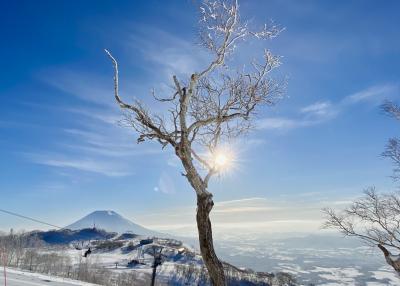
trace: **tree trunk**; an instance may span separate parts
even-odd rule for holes
[[[212,229],[211,222],[209,216],[214,204],[210,193],[197,193],[197,221],[198,233],[199,237],[200,249],[204,263],[208,271],[210,278],[212,286],[225,286],[226,283],[223,266],[216,255],[213,244]]]
[[[391,266],[392,266],[395,271],[399,274],[400,274],[400,255],[395,256],[390,253],[383,245],[379,244],[378,245],[378,246],[384,254],[386,262]]]
[[[153,266],[152,277],[151,282],[151,286],[154,286],[155,285],[156,271],[157,267],[155,266]]]

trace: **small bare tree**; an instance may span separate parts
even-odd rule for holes
[[[120,108],[125,110],[126,122],[139,133],[138,143],[148,140],[157,140],[163,147],[170,146],[183,165],[185,176],[197,195],[197,223],[201,253],[213,285],[226,285],[223,267],[214,250],[211,224],[209,216],[214,204],[211,194],[208,190],[209,181],[212,176],[221,172],[226,158],[218,157],[222,144],[248,131],[252,125],[255,114],[259,107],[274,105],[282,95],[282,83],[273,79],[269,74],[272,70],[280,65],[280,58],[265,50],[262,61],[252,61],[246,69],[236,70],[228,66],[227,60],[233,53],[238,43],[250,38],[261,39],[272,39],[280,33],[281,29],[274,25],[265,25],[258,31],[251,30],[248,23],[240,19],[237,0],[210,1],[206,0],[200,4],[199,39],[201,46],[208,50],[212,56],[209,63],[201,70],[189,75],[187,79],[181,80],[172,75],[173,85],[172,95],[168,97],[160,97],[153,93],[155,100],[166,103],[166,114],[161,115],[152,113],[140,102],[127,103],[119,96],[118,67],[116,59],[106,50],[114,66],[114,88],[115,98]]]
[[[333,228],[337,229],[346,236],[356,237],[370,244],[378,246],[383,253],[386,261],[396,272],[400,274],[400,255],[392,255],[391,251],[400,252],[400,193],[396,192],[388,194],[378,194],[372,186],[364,192],[364,197],[354,201],[352,205],[339,212],[329,209],[324,209],[327,219],[324,226],[327,228]],[[394,165],[392,178],[397,182],[400,178],[400,140],[397,138],[390,138],[385,150],[382,154],[383,157],[388,158],[392,161]],[[388,115],[400,121],[400,106],[392,102],[387,101],[382,106],[382,110]]]
[[[388,140],[385,151],[382,154],[382,156],[391,160],[393,164],[393,172],[392,177],[395,182],[400,181],[400,139],[395,137]],[[382,105],[382,109],[385,114],[395,119],[400,121],[400,106],[392,101],[387,101]]]

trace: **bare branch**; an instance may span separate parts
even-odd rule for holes
[[[381,106],[383,112],[390,116],[396,118],[394,119],[400,120],[400,106],[397,104],[391,101],[385,101]]]
[[[170,97],[162,98],[164,97],[157,97],[154,88],[151,93],[154,99],[161,102],[170,102],[176,100],[176,98],[178,94],[178,92],[176,92]]]
[[[324,209],[327,219],[323,227],[330,228],[335,228],[345,235],[359,238],[370,244],[377,245],[384,254],[386,262],[390,265],[400,274],[400,255],[392,255],[386,247],[400,251],[400,193],[384,194],[380,194],[376,193],[375,188],[369,188],[364,192],[365,196],[355,201],[352,205],[346,208],[342,212],[337,213],[330,209]],[[394,164],[393,175],[394,180],[400,180],[400,140],[396,138],[390,139],[382,156],[391,160]],[[393,102],[387,101],[380,107],[385,113],[394,118],[400,120],[400,107]]]
[[[393,165],[393,173],[392,178],[396,181],[400,180],[400,138],[390,138],[386,146],[385,150],[382,154],[383,157],[388,158],[392,161]],[[391,117],[396,118],[394,119],[400,120],[400,106],[392,101],[385,101],[381,107],[384,113]]]
[[[374,188],[370,188],[365,191],[364,197],[354,201],[352,205],[337,213],[331,209],[323,209],[327,219],[324,225],[325,228],[335,228],[347,236],[357,237],[369,243],[384,245],[393,248],[400,250],[400,241],[399,230],[400,216],[399,207],[400,197],[398,194],[382,195],[378,195]]]
[[[265,24],[263,28],[259,31],[254,31],[250,30],[246,21],[242,22],[239,13],[239,6],[237,0],[232,0],[230,1],[203,1],[203,2],[200,8],[200,25],[199,36],[201,45],[212,52],[215,56],[214,60],[202,71],[198,74],[200,78],[215,70],[218,67],[223,65],[227,56],[231,54],[235,49],[238,41],[251,37],[259,39],[272,39],[284,30],[275,24],[269,25]]]
[[[213,154],[221,144],[247,132],[251,128],[254,116],[261,107],[274,105],[283,95],[282,83],[273,79],[270,74],[280,63],[280,58],[265,49],[262,60],[249,62],[247,71],[228,68],[226,61],[227,57],[232,55],[238,43],[247,39],[273,39],[283,30],[275,25],[265,25],[259,30],[253,30],[249,28],[248,22],[240,20],[238,0],[220,0],[216,1],[204,0],[200,8],[200,29],[199,33],[201,45],[212,53],[212,58],[202,71],[191,73],[190,78],[180,80],[173,75],[173,94],[168,97],[158,97],[153,90],[152,94],[155,100],[168,105],[163,115],[154,114],[137,101],[127,105],[119,96],[118,63],[109,51],[105,50],[114,65],[114,97],[121,109],[125,110],[125,122],[139,133],[138,142],[149,140],[156,140],[164,147],[168,145],[173,146],[176,155],[180,160],[184,169],[184,175],[196,193],[197,197],[197,221],[199,233],[200,248],[213,285],[226,285],[222,265],[214,252],[210,219],[209,215],[213,206],[212,194],[208,190],[208,184],[211,177],[221,171],[216,165],[200,155],[204,149]]]
[[[212,167],[207,160],[196,153],[195,150],[192,149],[191,151],[194,158],[198,161],[208,169],[212,169]]]
[[[190,135],[194,130],[199,131],[199,129],[208,131],[212,135],[218,133],[217,137],[211,136],[212,141],[217,140],[221,137],[235,137],[230,133],[235,131],[237,135],[241,134],[249,130],[249,125],[244,122],[251,121],[251,116],[256,114],[256,109],[265,105],[274,105],[281,98],[283,93],[282,84],[266,76],[273,70],[280,65],[279,57],[273,56],[270,52],[266,50],[264,56],[264,63],[253,62],[254,72],[246,74],[237,72],[235,75],[223,74],[220,75],[220,80],[216,80],[212,78],[205,77],[198,82],[197,93],[192,96],[191,101],[191,116],[193,120],[192,124],[187,128]],[[211,146],[211,141],[204,145]],[[233,124],[236,128],[229,128]]]
[[[210,168],[208,172],[204,179],[204,182],[206,186],[208,186],[209,181],[212,176],[216,174],[217,174],[217,170],[214,168]]]
[[[108,50],[104,50],[112,61],[114,68],[114,95],[117,102],[122,109],[128,109],[134,113],[134,119],[141,125],[138,129],[136,122],[132,125],[140,134],[137,142],[141,142],[147,139],[155,139],[159,141],[164,148],[168,143],[176,147],[176,143],[168,132],[166,132],[164,124],[162,119],[158,116],[158,124],[154,122],[150,115],[143,107],[138,101],[133,105],[128,104],[122,101],[119,95],[119,75],[118,64],[116,60]],[[128,122],[134,122],[132,117],[128,117]]]

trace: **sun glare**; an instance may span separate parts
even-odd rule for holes
[[[223,149],[222,149],[215,152],[212,157],[213,159],[214,168],[220,172],[225,172],[232,168],[233,162],[233,155],[231,151]]]
[[[227,154],[220,153],[222,154],[217,154],[215,158],[215,165],[220,167],[224,167],[228,163],[228,159],[226,155]]]

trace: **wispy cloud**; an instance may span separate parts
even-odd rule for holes
[[[144,59],[151,63],[151,65],[147,67],[154,75],[154,68],[158,70],[157,74],[161,74],[163,78],[169,81],[173,75],[182,76],[189,76],[200,69],[206,61],[207,55],[192,42],[173,35],[163,30],[154,27],[140,26],[140,29],[135,29],[129,38],[131,43],[130,47],[139,51],[143,55]],[[157,41],[153,41],[156,37]]]
[[[257,128],[262,129],[276,129],[280,130],[285,129],[289,129],[302,126],[306,123],[304,121],[289,118],[279,117],[271,117],[269,118],[265,118],[258,120],[257,124]]]
[[[338,207],[350,204],[351,199],[343,199],[337,200],[334,198],[328,199],[321,193],[313,193],[313,199],[309,199],[310,193],[304,193],[304,200],[293,200],[276,198],[272,199],[261,197],[254,197],[225,201],[216,202],[213,210],[211,214],[214,227],[215,234],[232,234],[236,233],[238,228],[244,229],[248,232],[261,234],[287,232],[310,232],[319,230],[324,219],[321,208],[334,205]],[[196,234],[195,223],[195,206],[166,210],[159,213],[155,212],[150,215],[143,216],[141,220],[145,225],[167,231],[171,231],[179,235],[186,235],[190,233]]]
[[[251,198],[246,198],[221,202],[217,202],[215,205],[214,213],[218,214],[229,213],[244,213],[255,212],[270,211],[277,208],[277,207],[269,205],[270,202],[265,198],[257,197],[253,197]]]
[[[121,114],[117,112],[111,112],[106,109],[106,110],[102,109],[101,112],[99,110],[91,108],[84,108],[80,107],[80,108],[76,107],[72,108],[73,107],[71,107],[65,108],[65,111],[70,112],[73,114],[80,116],[86,117],[86,118],[102,122],[108,124],[115,125],[119,123],[121,119]]]
[[[111,118],[105,120],[103,117],[95,116],[95,112],[89,111],[94,116],[89,121],[84,115],[79,122],[80,127],[62,129],[63,133],[62,140],[58,140],[54,145],[45,147],[49,150],[49,153],[44,153],[40,151],[33,153],[29,153],[26,157],[35,163],[65,169],[65,171],[72,170],[77,170],[105,175],[111,177],[127,176],[132,173],[129,162],[133,156],[139,156],[157,154],[161,153],[161,149],[149,144],[143,144],[143,146],[138,146],[135,141],[136,135],[132,130],[127,130],[118,126]]]
[[[268,201],[266,198],[262,197],[252,197],[248,198],[244,198],[240,199],[232,200],[218,202],[217,201],[216,206],[220,206],[233,205],[247,203],[255,203],[253,202],[260,203],[260,202],[264,203]]]
[[[326,116],[331,113],[332,109],[332,104],[328,101],[324,101],[326,102],[317,102],[307,106],[301,108],[300,112],[304,114],[308,114],[320,116]]]
[[[341,103],[346,104],[355,104],[360,102],[367,101],[379,104],[386,98],[391,97],[395,94],[399,92],[399,86],[396,84],[385,84],[379,85],[369,87],[363,90],[359,91],[344,98]]]
[[[68,100],[68,104],[55,107],[61,114],[65,114],[65,118],[68,118],[67,127],[62,130],[61,140],[57,140],[53,145],[45,146],[49,153],[44,153],[40,151],[34,151],[27,157],[33,162],[51,167],[62,168],[64,172],[76,170],[100,174],[110,177],[126,176],[133,173],[129,163],[133,156],[159,154],[162,150],[157,146],[145,143],[140,146],[136,144],[137,133],[131,128],[123,128],[119,122],[122,117],[121,112],[114,103],[112,77],[106,78],[94,73],[85,73],[80,70],[74,71],[61,68],[54,69],[49,72],[39,74],[40,79],[54,88],[54,96],[68,96],[82,100],[77,102]]]
[[[38,74],[38,78],[43,82],[56,89],[62,92],[73,96],[81,100],[94,104],[108,107],[112,106],[113,100],[113,87],[112,78],[107,78],[96,74],[84,72],[80,70],[72,70],[63,68],[61,69],[54,69]],[[55,92],[54,96],[62,97],[59,93]]]
[[[295,117],[274,117],[264,118],[258,121],[257,127],[260,129],[267,129],[286,130],[296,128],[313,126],[314,125],[320,124],[333,119],[343,112],[355,105],[365,102],[376,105],[381,103],[386,98],[390,98],[399,93],[399,85],[395,84],[384,84],[380,85],[372,86],[344,97],[343,99],[335,103],[328,101],[318,101],[301,108],[300,109]]]
[[[94,154],[111,157],[125,157],[158,154],[162,151],[160,148],[149,146],[139,146],[134,143],[135,134],[126,134],[123,132],[116,130],[114,131],[111,127],[111,130],[105,129],[96,132],[77,129],[65,129],[64,131],[74,139],[77,143],[64,144],[62,145],[70,149],[88,154]],[[116,125],[114,129],[119,129]]]
[[[106,162],[92,159],[86,159],[67,157],[60,157],[59,155],[41,154],[26,153],[25,156],[31,160],[36,163],[53,167],[72,169],[100,174],[111,177],[116,177],[127,176],[132,173],[127,172],[120,166],[118,166],[110,162]]]

